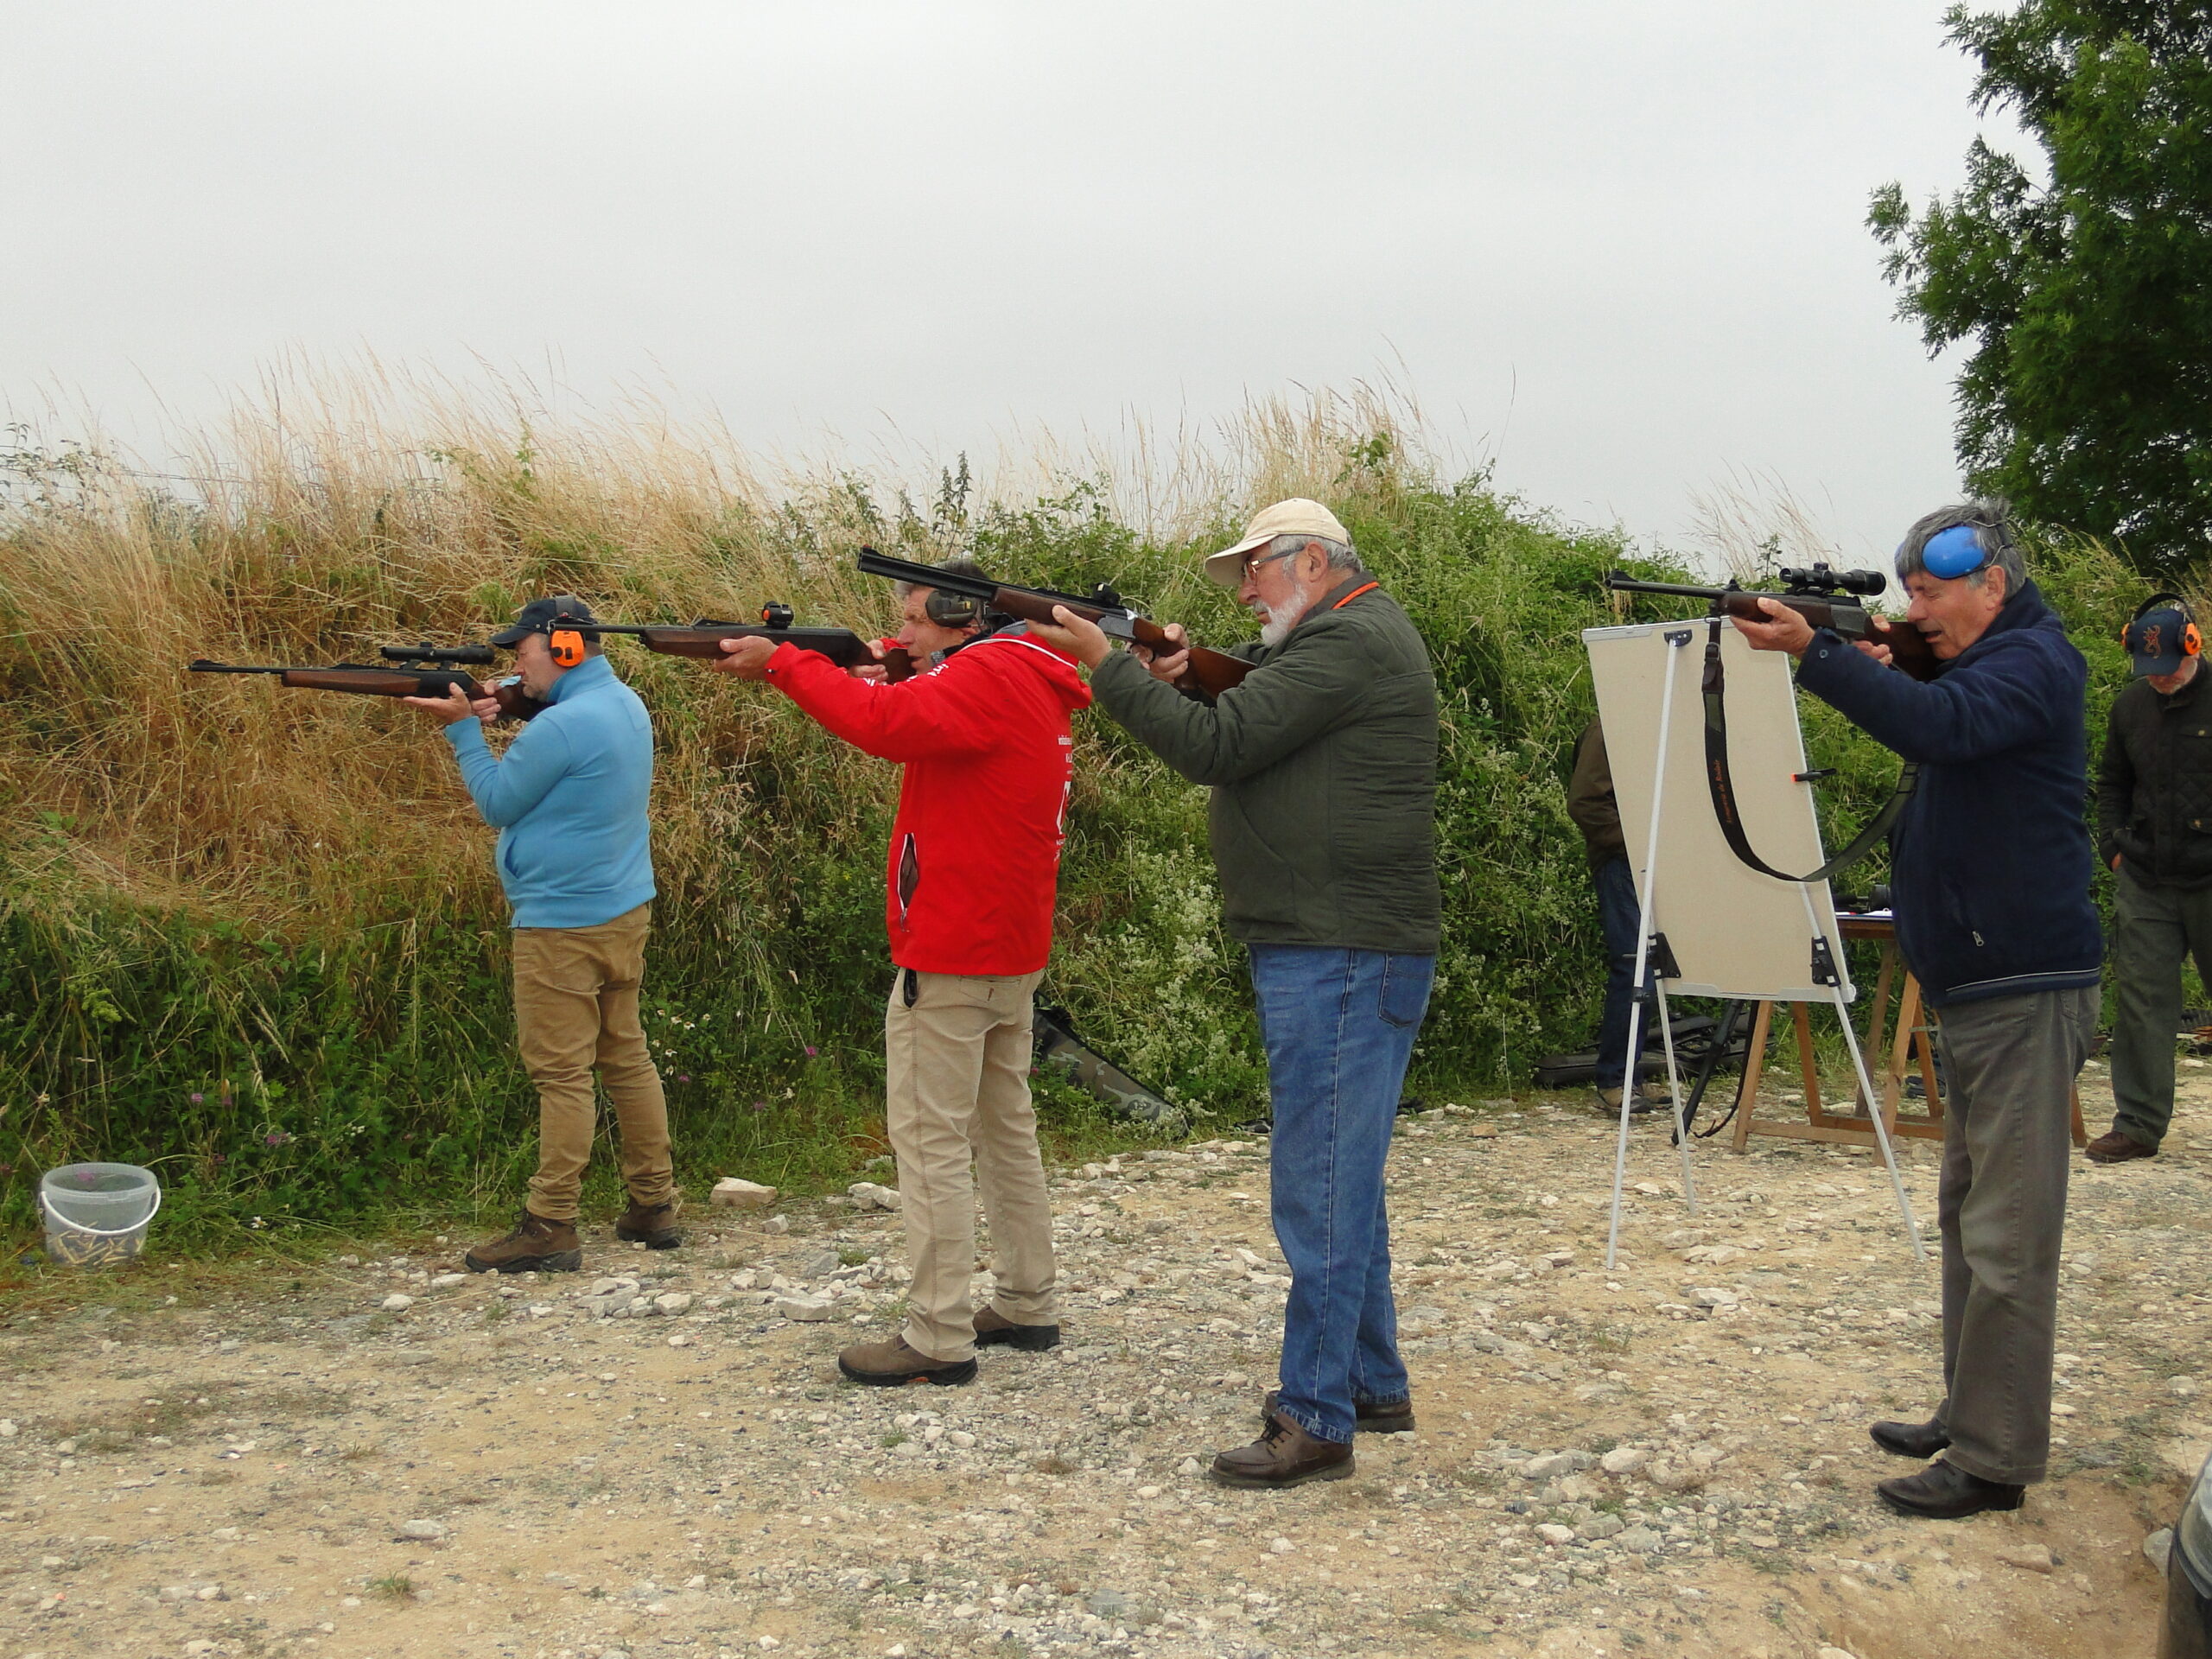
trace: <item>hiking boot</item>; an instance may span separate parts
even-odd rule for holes
[[[582,1250],[573,1221],[547,1219],[524,1209],[516,1227],[505,1236],[473,1248],[464,1257],[464,1266],[472,1272],[520,1273],[531,1271],[575,1272],[581,1268]]]
[[[975,1344],[981,1346],[1006,1345],[1022,1351],[1044,1351],[1059,1345],[1061,1330],[1058,1324],[1033,1325],[1014,1323],[988,1306],[975,1314]]]
[[[644,1205],[632,1198],[624,1215],[615,1223],[615,1236],[625,1243],[644,1243],[650,1249],[658,1250],[677,1248],[683,1243],[683,1236],[674,1224],[679,1204],[675,1198],[655,1205]]]
[[[884,1386],[903,1386],[914,1381],[942,1385],[959,1385],[972,1382],[977,1374],[977,1362],[972,1358],[953,1362],[939,1361],[919,1353],[900,1336],[884,1342],[851,1344],[838,1354],[837,1362],[842,1375],[856,1382]]]
[[[2151,1159],[2158,1156],[2158,1148],[2144,1145],[2115,1128],[2089,1142],[2084,1148],[2084,1154],[2090,1161],[2101,1164],[2113,1164],[2141,1159]]]
[[[1355,1401],[1355,1432],[1388,1433],[1411,1433],[1416,1427],[1410,1399],[1390,1403]],[[1274,1414],[1280,1395],[1278,1389],[1269,1391],[1263,1400],[1263,1418]]]
[[[1316,1439],[1286,1417],[1270,1412],[1258,1442],[1217,1453],[1209,1471],[1217,1484],[1243,1489],[1284,1489],[1314,1480],[1345,1479],[1355,1472],[1354,1453],[1350,1443],[1332,1443]]]

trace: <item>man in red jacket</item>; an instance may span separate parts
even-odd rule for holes
[[[897,974],[887,1010],[887,1122],[897,1161],[912,1275],[905,1330],[889,1341],[850,1345],[838,1355],[842,1372],[859,1382],[963,1384],[976,1376],[978,1344],[1041,1351],[1058,1344],[1050,1215],[1028,1086],[1033,992],[1047,959],[1071,764],[1071,714],[1091,700],[1071,658],[1013,626],[990,632],[973,601],[918,586],[901,590],[906,620],[896,638],[929,671],[896,685],[842,671],[820,655],[765,639],[724,641],[717,671],[774,684],[825,728],[868,753],[905,764],[889,855],[887,926]],[[972,1160],[994,1241],[995,1291],[988,1307],[970,1312],[975,1224]]]

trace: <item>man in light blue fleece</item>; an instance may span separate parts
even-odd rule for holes
[[[486,747],[482,730],[500,711],[492,700],[407,698],[443,724],[466,785],[485,821],[499,830],[495,862],[513,914],[514,998],[519,1053],[540,1096],[540,1160],[520,1222],[509,1235],[472,1249],[464,1260],[472,1271],[577,1270],[582,1256],[575,1224],[595,1124],[594,1066],[615,1108],[629,1208],[615,1226],[618,1238],[665,1249],[681,1243],[664,1093],[641,1025],[639,1001],[653,886],[647,816],[652,768],[652,736],[647,711],[602,657],[590,611],[577,596],[563,594],[534,600],[491,643],[514,649],[524,689],[543,705],[497,758]]]

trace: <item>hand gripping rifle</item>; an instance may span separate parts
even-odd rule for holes
[[[1003,585],[990,578],[893,558],[864,546],[857,557],[861,572],[975,599],[988,610],[1032,622],[1053,625],[1053,607],[1060,607],[1097,625],[1105,634],[1162,656],[1188,650],[1187,675],[1209,700],[1240,683],[1254,665],[1220,652],[1175,643],[1163,627],[1127,605],[1115,590],[1103,583],[1088,597],[1051,590]]]
[[[701,618],[688,625],[617,625],[595,620],[574,624],[579,630],[635,637],[654,652],[711,661],[721,656],[721,639],[765,637],[823,655],[842,668],[882,666],[888,682],[896,683],[912,677],[914,671],[909,654],[902,647],[890,646],[879,659],[864,639],[849,629],[792,626],[793,613],[787,605],[773,602],[764,606],[759,624],[741,624]]]
[[[274,675],[286,687],[391,697],[446,697],[456,690],[473,700],[490,696],[499,702],[501,720],[528,721],[547,706],[524,691],[516,676],[483,683],[461,668],[493,664],[497,658],[489,645],[438,648],[426,642],[417,646],[380,646],[384,665],[340,664],[324,667],[238,666],[200,658],[188,664],[188,672]]]
[[[1917,681],[1932,680],[1943,665],[1916,627],[1870,616],[1859,600],[1884,592],[1887,578],[1878,571],[1834,572],[1825,563],[1780,570],[1784,592],[1767,593],[1745,591],[1734,581],[1719,588],[1645,582],[1614,571],[1603,580],[1608,590],[1705,599],[1708,603],[1708,637],[1702,677],[1707,782],[1719,827],[1732,852],[1746,866],[1771,878],[1794,883],[1822,882],[1865,855],[1889,830],[1915,786],[1916,765],[1908,762],[1902,768],[1897,787],[1877,816],[1844,849],[1813,873],[1796,876],[1770,866],[1752,849],[1743,828],[1729,763],[1720,632],[1723,617],[1771,620],[1758,601],[1770,598],[1796,611],[1815,628],[1827,628],[1847,640],[1869,639],[1891,648],[1892,665]],[[1797,774],[1797,781],[1810,782],[1827,773],[1816,771]]]

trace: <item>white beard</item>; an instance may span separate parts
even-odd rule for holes
[[[1293,597],[1278,610],[1256,599],[1249,605],[1254,613],[1262,619],[1261,639],[1262,645],[1271,648],[1280,645],[1312,607],[1314,595],[1301,585],[1294,588]]]

